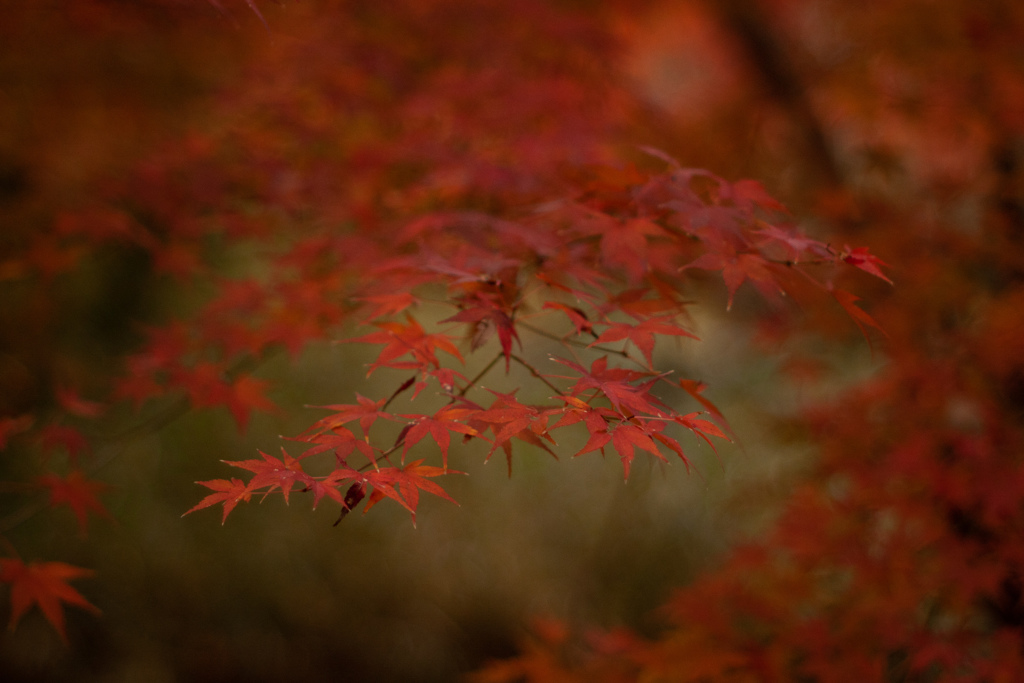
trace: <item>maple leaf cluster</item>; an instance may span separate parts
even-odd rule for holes
[[[833,286],[835,271],[852,266],[884,279],[878,259],[866,251],[839,250],[800,234],[752,182],[731,184],[710,174],[676,167],[665,173],[596,171],[597,177],[581,185],[576,196],[550,200],[498,215],[464,211],[423,215],[387,234],[395,255],[383,256],[366,271],[365,284],[349,294],[356,306],[350,315],[377,330],[338,341],[381,346],[368,372],[388,369],[409,375],[387,398],[330,406],[333,413],[293,440],[307,444],[301,455],[227,463],[256,473],[247,484],[237,479],[199,482],[215,491],[189,512],[220,503],[226,514],[255,493],[280,492],[287,501],[293,486],[314,494],[314,507],[325,495],[349,509],[339,487],[368,494],[366,509],[388,496],[415,514],[419,489],[442,495],[442,489],[422,477],[447,473],[452,436],[489,442],[488,457],[500,448],[511,472],[513,438],[554,454],[555,431],[574,425],[585,427],[588,439],[576,455],[611,449],[619,456],[626,478],[639,451],[666,462],[671,453],[690,466],[679,437],[688,431],[714,448],[711,438],[728,438],[720,427],[697,412],[683,414],[659,397],[657,390],[676,386],[696,395],[694,379],[678,379],[652,368],[657,337],[698,338],[686,325],[686,278],[691,268],[722,270],[730,303],[746,280],[780,306],[784,296],[835,298],[852,313],[855,323],[877,326],[867,313],[854,306],[855,296]],[[514,361],[554,394],[547,405],[523,404],[514,394],[491,391],[490,403],[476,397],[482,380],[500,361],[507,375]],[[428,389],[446,403],[434,412],[394,414],[386,410],[401,393],[411,390],[413,399]],[[571,355],[549,358],[573,374],[546,373],[528,351],[546,340],[558,341]],[[441,469],[402,465],[409,451],[429,436],[439,450]],[[463,351],[484,353],[491,338],[498,343],[493,356],[473,378],[465,377]],[[456,311],[427,327],[415,314],[431,297]],[[316,477],[306,473],[302,462],[323,452],[333,454],[333,469]],[[402,424],[394,442],[380,442],[370,436],[372,426],[386,422]],[[551,333],[565,317],[573,328],[562,335]],[[634,367],[615,367],[609,354]],[[579,362],[582,355],[596,356],[587,367]],[[704,400],[718,420],[722,413]],[[358,422],[359,434],[346,426]],[[771,221],[769,210],[782,220]]]
[[[504,456],[510,473],[517,450],[557,454],[565,436],[583,440],[574,455],[615,452],[626,478],[637,456],[690,464],[688,448],[728,437],[728,426],[697,378],[677,377],[659,366],[659,342],[700,343],[687,309],[707,290],[708,272],[722,279],[726,309],[743,300],[780,314],[824,307],[840,311],[874,340],[882,329],[850,290],[858,281],[888,281],[881,260],[865,247],[839,247],[806,235],[760,184],[686,167],[658,148],[638,148],[630,121],[643,107],[625,85],[608,76],[615,56],[608,19],[536,1],[507,6],[442,0],[400,3],[401,9],[298,2],[278,34],[244,64],[245,86],[223,91],[209,111],[210,121],[146,155],[127,172],[103,179],[19,237],[1,272],[32,294],[17,299],[26,322],[44,318],[64,282],[111,250],[125,249],[149,265],[149,276],[188,293],[188,313],[177,320],[149,320],[119,361],[124,371],[114,381],[66,382],[40,389],[47,400],[0,417],[0,445],[36,453],[41,471],[23,490],[43,495],[46,507],[69,507],[84,535],[91,514],[104,516],[93,429],[115,403],[127,403],[150,416],[119,439],[154,430],[190,409],[225,408],[243,430],[253,411],[274,412],[267,383],[252,374],[262,360],[281,349],[296,357],[310,342],[327,339],[377,348],[368,372],[394,381],[385,395],[336,404],[276,455],[227,463],[248,475],[198,482],[210,492],[185,514],[221,504],[222,524],[240,503],[275,495],[311,494],[313,508],[329,498],[342,518],[361,504],[364,512],[387,498],[416,517],[422,492],[451,500],[439,482],[475,443]],[[62,603],[90,607],[66,582],[87,574],[69,565],[7,558],[0,569],[0,581],[12,585],[12,625],[34,603],[64,636]],[[109,12],[84,1],[74,22],[103,27]],[[5,534],[34,513],[31,503],[0,525]]]
[[[724,3],[699,21],[730,29],[763,84],[775,89],[774,103],[805,130],[804,194],[817,190],[822,217],[893,258],[899,286],[873,300],[873,322],[887,330],[886,366],[833,401],[813,403],[788,428],[803,430],[819,452],[813,470],[795,488],[771,530],[733,550],[722,563],[671,597],[659,612],[661,632],[648,638],[628,630],[591,629],[553,620],[539,621],[516,657],[483,667],[474,681],[768,681],[772,680],[973,681],[1018,680],[1024,668],[1024,609],[1021,554],[1024,354],[1023,195],[1021,188],[1022,90],[1000,84],[1020,80],[1024,67],[1019,48],[1024,16],[1018,5],[951,2],[938,7],[909,2],[835,7],[821,26],[843,26],[843,30],[806,32],[810,3]],[[736,144],[735,130],[725,140],[712,134],[714,111],[701,129],[708,144]],[[871,269],[857,249],[843,248],[847,264]],[[967,199],[985,208],[967,218],[953,209]],[[831,140],[852,146],[837,151],[820,143]],[[855,321],[859,314],[838,295],[837,299]]]

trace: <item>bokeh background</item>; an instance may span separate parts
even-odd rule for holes
[[[451,127],[469,126],[468,154],[543,166],[576,155],[637,160],[636,144],[651,145],[729,179],[756,178],[794,210],[811,234],[856,236],[870,220],[876,233],[896,229],[909,209],[971,230],[999,176],[991,150],[1020,130],[1024,88],[1016,78],[1020,47],[1003,38],[1022,18],[1014,3],[847,3],[823,0],[513,3],[478,12],[471,3],[266,2],[255,12],[243,2],[78,0],[67,3],[5,3],[0,18],[0,216],[4,249],[13,254],[35,235],[55,230],[62,210],[125,191],[172,150],[187,150],[172,172],[202,179],[207,163],[230,164],[235,152],[193,153],[191,146],[232,136],[300,157],[301,179],[319,173],[314,149],[326,159],[399,124],[445,112],[445,124],[403,134],[380,154],[392,161],[411,149],[413,167]],[[661,343],[659,364],[710,384],[708,395],[728,417],[737,438],[713,451],[688,443],[694,470],[639,461],[625,484],[614,456],[551,457],[522,444],[510,479],[500,458],[485,464],[478,444],[459,449],[456,467],[468,473],[446,485],[460,506],[424,499],[414,527],[404,511],[388,503],[333,527],[336,511],[296,496],[289,508],[277,497],[238,508],[224,527],[213,509],[180,518],[206,492],[192,482],[231,476],[222,462],[277,451],[280,435],[296,435],[322,414],[313,408],[379,392],[386,373],[365,377],[372,348],[314,342],[297,354],[277,353],[254,365],[280,412],[255,415],[242,433],[226,410],[177,410],[174,396],[142,406],[114,405],[100,423],[90,422],[92,471],[110,487],[102,497],[111,518],[93,518],[83,536],[68,509],[24,512],[40,457],[27,446],[11,445],[0,460],[5,540],[25,558],[52,558],[95,569],[95,577],[75,584],[104,614],[68,609],[68,646],[35,611],[0,639],[0,677],[9,681],[450,680],[492,658],[512,654],[531,618],[542,614],[604,627],[628,626],[653,635],[663,625],[657,609],[671,590],[714,568],[734,544],[760,535],[815,457],[794,417],[885,363],[849,325],[820,320],[820,331],[779,342],[754,294],[743,291],[730,312],[710,279],[695,286],[694,328],[702,343]],[[40,283],[11,257],[0,264],[0,407],[4,416],[54,409],[51,387],[66,382],[100,390],[151,325],[186,316],[211,295],[212,284],[175,278],[176,263],[154,263],[136,249],[111,246]],[[467,99],[529,91],[530,78],[548,78],[555,63],[581,91],[539,90],[529,147],[503,116],[500,95],[490,107],[405,84],[422,70],[482,88]],[[275,198],[293,212],[339,211],[391,177],[366,159],[346,169],[345,191],[275,172]],[[257,271],[267,255],[219,242],[208,247],[224,274]],[[601,116],[585,116],[589,86],[606,79],[617,88]],[[464,188],[458,153],[451,152],[438,186]],[[317,61],[334,39],[348,47],[338,63]],[[367,100],[348,104],[350,92],[365,92]]]

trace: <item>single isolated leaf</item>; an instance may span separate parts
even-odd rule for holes
[[[77,519],[80,531],[83,535],[87,532],[88,512],[90,511],[99,516],[110,518],[110,514],[98,500],[97,495],[108,487],[103,483],[86,479],[82,471],[77,469],[70,472],[67,477],[63,478],[53,474],[44,475],[36,479],[38,484],[49,489],[50,498],[49,505],[53,507],[64,505],[71,507]]]
[[[74,605],[98,614],[99,610],[68,584],[69,580],[93,575],[90,570],[59,562],[23,563],[21,559],[5,558],[0,560],[0,581],[11,584],[11,616],[8,629],[13,630],[25,613],[33,604],[37,605],[64,642],[68,642],[65,627],[65,619],[62,603]]]

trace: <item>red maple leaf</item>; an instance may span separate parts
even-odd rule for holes
[[[605,409],[591,409],[587,405],[587,409],[575,410],[568,414],[573,416],[564,422],[560,420],[555,426],[556,427],[582,420],[586,426],[590,435],[587,442],[573,457],[577,457],[583,454],[597,450],[603,451],[604,447],[612,438],[611,434],[608,430],[608,419],[618,417],[614,415],[605,415]]]
[[[373,493],[364,508],[364,514],[385,496],[397,501],[411,513],[415,525],[415,514],[419,500],[419,489],[435,495],[458,505],[439,485],[427,479],[447,474],[463,474],[462,472],[431,466],[422,465],[423,460],[417,460],[407,464],[401,468],[387,467],[374,472],[366,472],[365,481],[374,488]]]
[[[170,380],[172,385],[182,388],[186,391],[192,406],[199,408],[226,404],[229,399],[231,389],[226,380],[225,369],[222,364],[209,362],[201,362],[192,367],[178,367],[172,372]]]
[[[648,422],[646,426],[651,437],[677,454],[679,458],[683,461],[689,474],[690,468],[690,462],[683,451],[681,446],[677,440],[668,437],[659,432],[664,428],[664,423],[654,422]]]
[[[441,350],[463,362],[462,356],[448,334],[427,334],[421,325],[407,314],[407,323],[392,322],[374,323],[381,331],[344,341],[350,343],[384,344],[385,348],[379,353],[378,358],[371,366],[371,372],[380,367],[438,368],[440,365],[435,352]],[[396,360],[410,354],[414,360],[410,363],[395,363]]]
[[[153,368],[162,368],[176,366],[182,357],[186,355],[193,344],[191,332],[183,322],[176,321],[159,328],[153,327],[145,329],[148,337],[147,350],[132,357],[138,360],[138,364]]]
[[[444,469],[447,469],[448,449],[450,445],[450,430],[470,436],[479,436],[479,431],[460,421],[465,420],[479,411],[474,409],[452,406],[447,406],[440,409],[432,416],[409,414],[403,414],[402,417],[416,420],[406,427],[399,436],[399,441],[404,439],[403,456],[403,462],[409,449],[425,437],[429,433],[441,450]]]
[[[269,412],[277,412],[277,406],[264,395],[269,382],[244,375],[231,384],[225,398],[228,407],[240,429],[244,431],[248,423],[250,412],[254,410]]]
[[[362,491],[362,482],[357,482],[350,487],[349,492],[343,498],[338,488],[339,484],[343,481],[361,476],[356,471],[349,468],[339,468],[323,479],[313,479],[308,483],[306,491],[310,491],[314,493],[313,507],[314,511],[325,494],[342,505],[345,513],[361,500],[362,494],[353,503],[355,487],[359,487]]]
[[[402,312],[415,304],[418,300],[413,294],[407,291],[393,293],[372,295],[355,298],[373,307],[361,318],[368,321]]]
[[[297,483],[307,486],[315,480],[303,471],[301,464],[297,459],[293,458],[282,448],[282,458],[278,459],[263,452],[259,451],[264,460],[251,459],[242,461],[222,461],[229,465],[251,471],[255,475],[249,483],[247,488],[254,490],[269,486],[265,493],[269,493],[280,487],[287,505],[292,487]]]
[[[602,260],[610,269],[620,268],[624,270],[630,283],[635,284],[641,280],[649,268],[648,245],[647,237],[664,234],[664,231],[656,224],[646,219],[633,219],[621,223],[609,221],[602,233],[600,244]]]
[[[316,445],[300,454],[299,459],[303,459],[328,450],[334,450],[336,460],[339,464],[344,463],[349,455],[355,450],[359,450],[366,458],[376,466],[376,458],[374,449],[366,439],[359,439],[347,428],[338,426],[333,428],[332,431],[313,435],[297,437],[293,440],[309,442]]]
[[[67,452],[72,461],[76,463],[79,453],[89,449],[88,439],[78,430],[69,426],[50,423],[38,431],[38,440],[45,453],[63,447]]]
[[[769,211],[780,213],[789,213],[785,206],[769,194],[760,181],[748,180],[735,181],[730,186],[732,197],[736,204],[744,209],[751,210],[756,206],[760,207]]]
[[[480,432],[489,427],[495,434],[492,446],[487,456],[488,460],[499,446],[505,451],[510,477],[512,467],[511,454],[511,439],[514,437],[543,449],[557,459],[557,456],[542,439],[554,444],[554,439],[547,434],[547,420],[552,411],[522,404],[514,396],[514,392],[505,394],[493,391],[496,397],[495,401],[487,410],[479,411],[472,416],[471,421]]]
[[[593,361],[590,371],[573,362],[558,358],[551,359],[578,372],[582,376],[570,390],[571,396],[576,396],[589,389],[595,389],[605,395],[620,414],[634,414],[645,413],[663,416],[663,411],[653,405],[652,401],[661,403],[649,394],[649,389],[656,379],[636,387],[630,383],[651,375],[622,368],[608,368],[607,356],[603,356]]]
[[[652,355],[655,342],[654,334],[681,336],[698,339],[695,335],[674,323],[670,317],[660,317],[648,319],[634,325],[626,323],[612,323],[590,346],[601,343],[627,339],[637,346],[643,354],[649,367],[653,365]]]
[[[196,511],[223,502],[224,510],[222,520],[223,525],[227,517],[239,502],[248,502],[253,492],[253,486],[233,477],[230,481],[222,479],[195,482],[216,492],[209,495],[192,508],[185,512],[182,517]]]
[[[892,280],[885,276],[878,266],[889,266],[885,262],[870,253],[868,247],[860,247],[853,249],[846,245],[843,252],[840,257],[843,261],[849,264],[889,283],[893,284]]]
[[[728,442],[728,438],[714,423],[699,417],[700,413],[690,413],[690,414],[674,417],[675,422],[691,430],[696,435],[703,439],[717,454],[717,450],[709,437],[713,436],[724,439]]]
[[[884,336],[887,336],[885,330],[866,312],[857,306],[855,303],[861,299],[849,292],[836,289],[831,292],[836,301],[841,305],[861,331],[870,346],[873,344],[866,328],[870,327],[874,328]]]
[[[471,350],[475,350],[481,346],[497,331],[502,352],[505,357],[506,372],[508,372],[511,358],[513,339],[522,346],[514,326],[512,315],[500,302],[488,297],[478,295],[470,300],[475,304],[440,322],[466,322],[473,323],[474,327],[471,343]]]
[[[731,309],[735,293],[743,282],[750,280],[762,295],[773,300],[783,291],[777,283],[771,269],[772,264],[759,254],[749,253],[739,253],[727,251],[726,253],[709,251],[681,269],[698,268],[708,270],[720,270],[729,293],[727,309]]]
[[[59,562],[26,563],[14,558],[0,559],[0,581],[11,584],[11,616],[8,627],[13,630],[25,613],[33,604],[37,605],[64,642],[67,643],[64,613],[62,603],[75,605],[98,614],[100,610],[90,603],[77,591],[68,585],[68,581],[93,575],[90,570]]]
[[[71,507],[77,519],[80,531],[84,535],[87,529],[88,515],[89,510],[102,517],[110,518],[110,514],[98,500],[97,495],[108,487],[100,482],[87,480],[82,472],[76,469],[71,471],[65,479],[53,474],[43,475],[36,480],[38,484],[49,489],[51,507],[62,505],[67,505]]]
[[[635,456],[634,449],[639,448],[645,450],[666,462],[666,459],[659,451],[650,434],[643,425],[626,422],[620,422],[611,433],[611,442],[620,456],[624,471],[624,477],[628,479],[631,463]]]
[[[312,408],[322,408],[335,413],[319,420],[307,431],[328,431],[357,420],[364,436],[370,434],[370,429],[377,420],[394,420],[390,413],[385,413],[383,409],[388,400],[386,397],[376,400],[355,393],[356,403],[341,403],[334,405],[316,405]]]
[[[701,394],[707,387],[706,382],[685,379],[681,379],[679,383],[681,388],[697,401],[727,430],[731,430],[726,419],[719,409],[712,402]]]
[[[148,400],[161,396],[165,391],[163,385],[155,379],[152,373],[151,363],[145,358],[138,357],[127,359],[128,374],[116,380],[113,392],[115,399],[130,399],[136,411]]]

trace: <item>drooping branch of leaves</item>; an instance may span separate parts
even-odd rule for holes
[[[587,442],[575,455],[611,449],[618,454],[625,477],[634,458],[676,456],[690,467],[681,437],[688,433],[710,445],[727,435],[699,412],[682,413],[660,396],[681,382],[654,367],[656,339],[672,336],[697,342],[685,321],[687,277],[696,270],[721,271],[731,303],[747,281],[777,306],[789,298],[839,300],[859,325],[874,323],[847,292],[835,288],[836,276],[846,269],[884,278],[877,259],[864,249],[838,251],[798,233],[778,204],[753,182],[729,183],[708,173],[676,167],[664,173],[601,171],[571,199],[549,202],[499,216],[470,212],[428,214],[387,233],[348,233],[299,245],[279,259],[286,269],[308,270],[310,257],[335,264],[327,280],[302,279],[304,311],[329,311],[324,319],[334,326],[354,318],[375,331],[338,340],[381,347],[369,371],[400,370],[414,375],[383,398],[329,406],[333,412],[291,440],[304,445],[302,453],[227,463],[253,473],[247,481],[237,478],[199,482],[212,491],[188,512],[222,504],[222,521],[242,502],[272,494],[312,493],[314,508],[326,497],[341,506],[341,517],[365,499],[364,511],[388,497],[415,516],[421,491],[450,498],[433,479],[450,473],[452,437],[486,442],[489,456],[501,449],[511,473],[514,441],[556,454],[558,429],[586,429]],[[259,383],[204,357],[203,345],[212,342],[225,349],[248,348],[264,354],[280,345],[299,345],[266,326],[261,340],[249,336],[262,328],[234,323],[233,316],[266,321],[283,312],[264,284],[245,282],[230,285],[197,316],[205,324],[194,333],[179,325],[152,334],[149,345],[127,360],[134,373],[122,382],[122,395],[144,397],[177,385],[187,394],[169,409],[177,415],[187,407],[226,405],[243,426],[250,409],[269,409]],[[444,397],[441,408],[398,414],[386,410],[399,394],[409,391]],[[541,405],[520,402],[512,361],[523,367],[551,398]],[[522,348],[517,319],[529,315],[529,327],[558,342],[567,356],[551,355],[550,347]],[[604,347],[617,342],[642,354],[634,370],[612,366]],[[462,374],[465,355],[489,348],[496,341],[497,354],[471,379]],[[429,436],[440,452],[440,467],[406,459]],[[371,427],[379,421],[402,424],[397,440],[382,443],[371,437]],[[481,389],[479,380],[504,361],[506,389]],[[428,295],[454,312],[443,319],[422,303]],[[370,261],[351,249],[354,243],[378,257]],[[282,280],[284,295],[294,290]]]
[[[843,146],[846,189],[862,204],[858,235],[899,264],[898,287],[872,310],[890,335],[886,370],[825,406],[815,405],[804,423],[821,455],[814,471],[798,489],[769,533],[734,553],[706,576],[678,591],[662,611],[664,631],[649,639],[624,631],[578,633],[558,622],[540,622],[515,659],[495,663],[478,674],[477,681],[774,680],[828,681],[853,677],[892,681],[1013,680],[1024,667],[1024,628],[1019,531],[1024,523],[1022,464],[1024,429],[1021,414],[1024,321],[1018,210],[1023,194],[1013,159],[1024,137],[1018,88],[1012,92],[1001,83],[1019,80],[1024,66],[1019,49],[1024,13],[1014,5],[956,2],[937,7],[911,1],[878,6],[833,4],[823,24],[808,17],[829,3],[715,3],[717,7],[755,7],[817,49],[820,62],[803,52],[801,73],[815,76],[811,96],[822,115],[814,123]],[[766,21],[743,30],[779,34]],[[969,202],[978,211],[967,216],[954,211]],[[803,154],[793,163],[816,164]]]
[[[512,438],[553,453],[556,430],[575,425],[587,429],[588,441],[579,454],[612,448],[619,456],[626,476],[639,450],[664,461],[667,452],[688,462],[679,439],[687,431],[709,444],[726,434],[696,413],[682,414],[659,397],[658,388],[679,384],[653,365],[657,337],[697,338],[684,324],[686,278],[691,269],[721,270],[731,302],[745,281],[781,305],[782,297],[805,299],[816,290],[822,302],[834,297],[860,326],[878,327],[847,292],[834,288],[835,271],[850,267],[884,279],[878,259],[862,248],[838,252],[788,226],[778,204],[752,182],[730,183],[706,173],[677,168],[664,173],[626,175],[617,185],[605,176],[579,188],[579,200],[547,202],[541,208],[499,216],[462,212],[421,217],[397,232],[396,256],[379,261],[362,279],[374,283],[357,289],[349,297],[364,304],[352,316],[377,330],[343,341],[383,346],[369,370],[395,369],[416,374],[387,398],[332,406],[333,413],[293,440],[307,445],[299,456],[238,464],[257,473],[247,484],[237,479],[201,482],[215,491],[189,512],[219,503],[229,512],[252,495],[280,491],[286,498],[292,490],[314,491],[314,506],[325,495],[348,509],[341,487],[368,493],[367,509],[388,496],[415,514],[420,479],[405,479],[403,465],[391,460],[400,447],[402,464],[409,450],[429,435],[441,452],[441,467],[430,476],[447,472],[452,436],[489,443],[488,457],[500,448],[512,469]],[[503,357],[507,376],[513,360],[554,395],[543,405],[520,403],[517,380],[509,375],[507,393],[476,385]],[[516,321],[527,313],[532,327],[578,353],[548,358],[571,370],[568,376],[545,371],[534,350],[522,347]],[[402,390],[439,394],[446,402],[437,410],[396,415],[384,410]],[[593,347],[621,341],[642,352],[641,371],[614,367]],[[455,313],[428,326],[415,314],[423,299],[418,292],[440,290]],[[466,357],[496,340],[500,353],[470,381],[460,372]],[[375,441],[369,428],[379,420],[404,425],[394,443]],[[306,471],[307,458],[325,453],[334,456],[318,475]],[[573,330],[559,337],[537,324],[553,325],[564,318]],[[820,281],[812,271],[829,269]],[[361,435],[347,426],[358,421]],[[580,353],[592,359],[584,366]]]
[[[144,158],[130,174],[95,182],[86,200],[48,218],[47,229],[27,235],[3,267],[4,276],[35,288],[22,307],[34,314],[37,302],[55,299],[59,281],[108,245],[127,245],[143,254],[153,273],[196,295],[182,319],[148,326],[101,403],[83,398],[77,386],[51,387],[57,414],[0,417],[0,446],[9,441],[41,455],[68,454],[66,474],[45,471],[30,486],[48,496],[45,506],[71,507],[83,531],[91,514],[104,514],[95,474],[109,459],[88,460],[89,443],[104,443],[63,418],[98,420],[109,402],[168,404],[123,436],[143,435],[191,409],[226,408],[242,430],[254,411],[274,411],[265,383],[249,372],[272,353],[299,354],[311,341],[328,339],[375,348],[370,373],[401,375],[380,397],[349,397],[288,442],[280,454],[227,463],[248,475],[199,482],[211,492],[185,514],[221,504],[221,520],[253,496],[311,494],[313,508],[329,498],[341,515],[389,499],[415,516],[421,492],[449,498],[439,482],[480,443],[488,458],[500,451],[509,465],[521,450],[559,454],[562,435],[574,430],[586,438],[576,455],[614,451],[627,478],[636,457],[689,461],[690,441],[713,445],[728,434],[722,414],[703,396],[699,378],[673,377],[657,350],[666,337],[699,344],[687,313],[713,273],[723,280],[728,305],[760,296],[771,309],[797,313],[795,302],[843,311],[869,336],[879,328],[849,289],[857,277],[885,279],[879,260],[863,247],[838,249],[800,233],[783,207],[755,181],[731,181],[682,165],[663,151],[639,155],[629,134],[634,98],[608,76],[616,53],[603,19],[536,1],[506,7],[448,1],[407,3],[401,11],[374,13],[372,3],[294,3],[298,39],[284,30],[246,67],[245,86],[223,94],[210,115],[214,122]],[[66,583],[86,573],[62,563],[34,564],[13,557],[0,566],[0,580],[12,585],[14,623],[34,603],[63,635],[62,604],[90,605]],[[29,500],[2,522],[8,532],[44,506]]]

